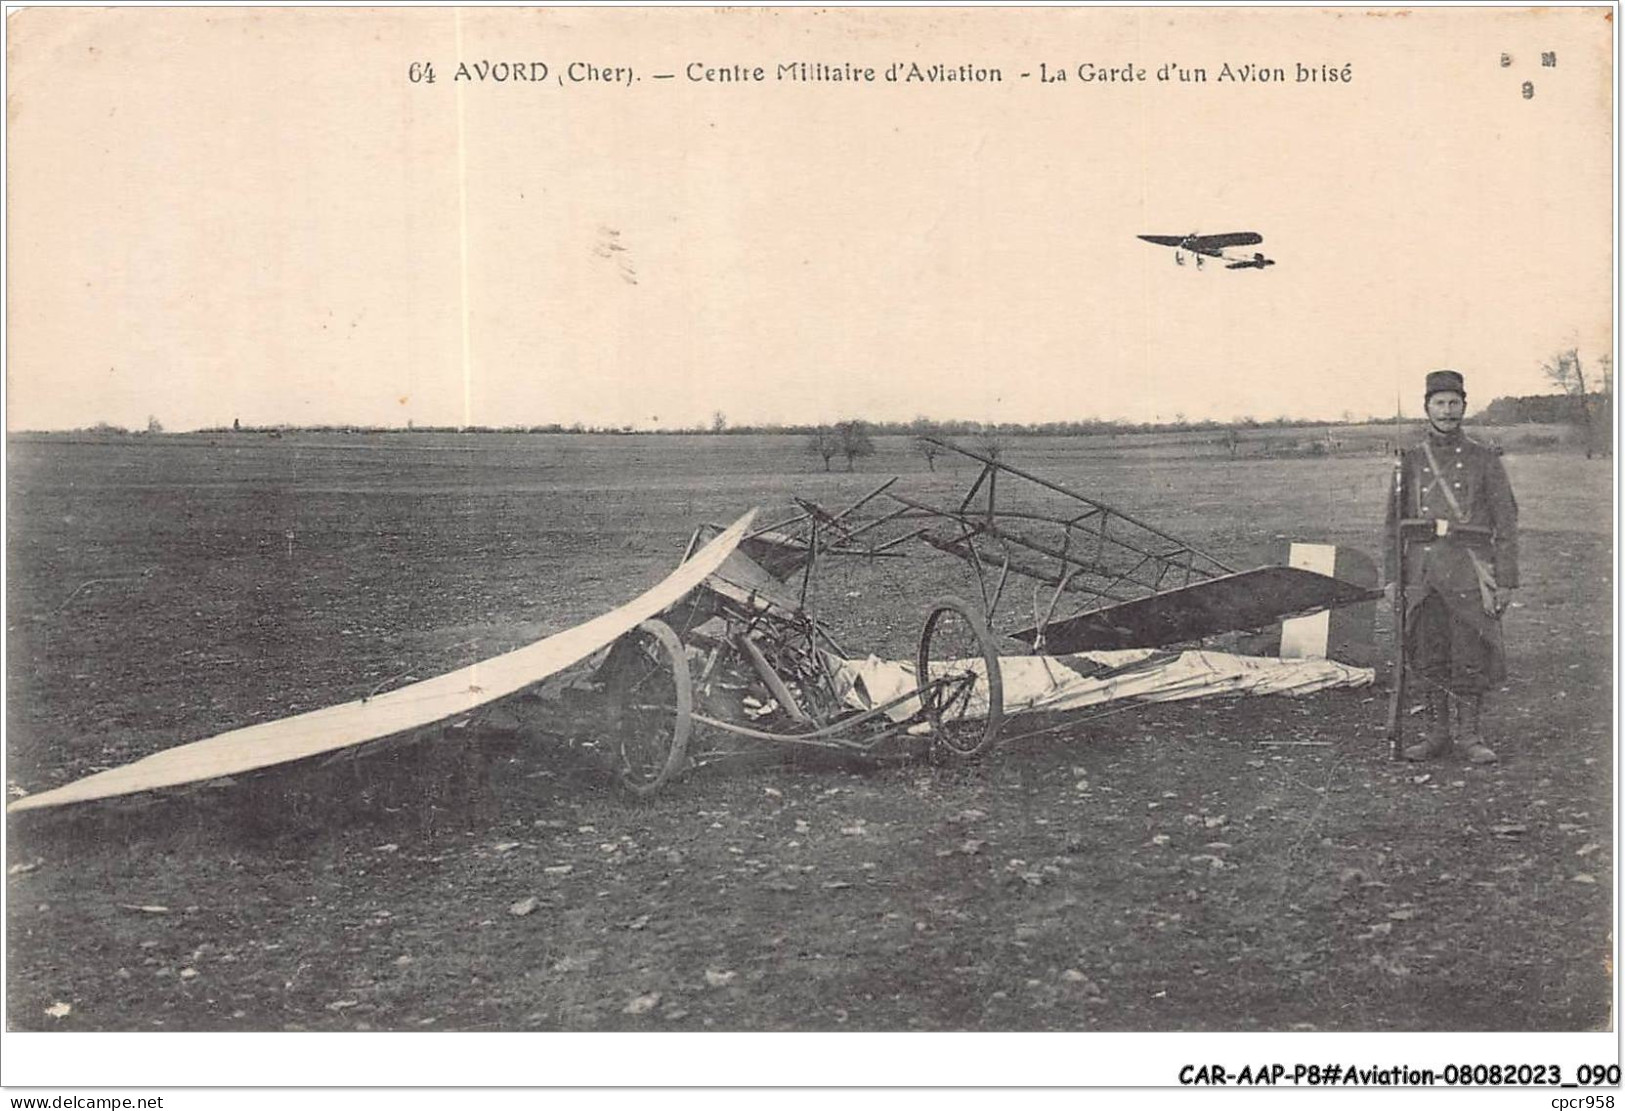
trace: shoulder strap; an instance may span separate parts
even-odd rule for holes
[[[1458,500],[1447,482],[1445,473],[1437,461],[1430,443],[1425,437],[1422,442],[1422,446],[1435,477],[1434,485],[1439,488],[1448,502],[1453,513],[1459,522],[1466,524],[1467,519]]]

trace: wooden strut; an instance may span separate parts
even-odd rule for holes
[[[901,557],[906,553],[895,553],[890,550],[918,536],[926,530],[922,528],[887,541],[875,547],[854,549],[837,549],[833,554],[860,556],[876,556]],[[857,537],[878,527],[904,517],[911,512],[905,508],[886,514],[859,527],[845,532],[843,537],[847,543],[852,543]]]
[[[821,556],[840,557],[850,557],[907,558],[906,553],[886,550],[873,550],[830,547],[824,547],[820,552]]]
[[[1004,545],[1004,558],[1000,576],[987,610],[988,615],[996,612],[1011,570],[1011,556],[1007,545]]]
[[[852,553],[856,554],[879,555],[893,555],[889,550],[906,542],[917,538],[928,532],[928,528],[923,527],[898,537],[866,552]],[[895,553],[901,555],[906,553]]]
[[[801,523],[809,518],[810,514],[803,512],[783,521],[772,523],[753,530],[746,534],[747,539],[763,535],[770,532],[781,531],[785,528]]]
[[[922,697],[926,689],[964,681],[950,678],[929,680],[924,687],[904,693],[859,714],[807,732],[777,734],[729,723],[703,716],[697,713],[692,715],[695,720],[726,732],[768,740],[807,743],[815,743],[821,740],[835,738],[886,713],[890,709],[911,699]]]
[[[894,476],[881,484],[850,505],[845,509],[834,515],[832,520],[837,522],[845,518],[887,490],[899,480],[899,476]]]
[[[895,475],[850,505],[836,513],[832,513],[815,502],[798,497],[794,499],[809,517],[820,522],[846,537],[847,530],[839,527],[841,521],[870,501],[884,493],[900,479]]]
[[[812,522],[807,543],[808,557],[804,566],[797,608],[804,613],[812,575],[813,567],[817,557],[819,536],[818,522],[815,517]]]
[[[1172,562],[1178,562],[1181,557],[1201,555],[1187,545],[1176,541],[1178,546],[1162,552],[1148,551],[1106,534],[1110,519],[1118,515],[1115,510],[1103,507],[1094,507],[1074,517],[1009,509],[999,511],[997,517],[1004,520],[1023,520],[1052,524],[1097,539],[1105,538],[1137,553]],[[894,493],[887,493],[887,497],[908,506],[908,510],[891,514],[881,520],[917,520],[968,519],[971,515],[959,510],[951,510],[916,502]],[[1100,527],[1089,527],[1088,522],[1095,517],[1103,518]],[[1215,561],[1215,565],[1222,571],[1229,571]]]
[[[1105,528],[1113,511],[1106,511],[1101,529],[1081,529],[1086,534],[1097,539],[1095,560],[1088,562],[995,525],[975,524],[972,530],[1003,540],[1007,540],[1091,574],[1121,582],[1130,581],[1151,591],[1159,589],[1156,583],[1132,579],[1133,574],[1149,561],[1183,568],[1188,576],[1200,573],[1205,578],[1216,577],[1215,573],[1199,570],[1187,562],[1181,561],[1182,556],[1195,555],[1210,561],[1224,573],[1235,572],[1186,546],[1166,553],[1151,552],[1125,540],[1105,535]],[[1116,574],[1104,564],[1104,546],[1107,541],[1142,558],[1128,573]],[[949,520],[965,525],[970,520],[966,516],[928,506],[891,492],[888,496],[932,519]],[[1040,521],[1070,529],[1074,524],[1064,519],[1029,513],[1009,512],[999,514],[999,518]]]
[[[1153,557],[1145,557],[1133,567],[1117,576],[1110,585],[1115,586],[1124,582],[1131,582],[1138,586],[1145,587],[1145,583],[1135,580],[1132,576]],[[1149,588],[1155,593],[1157,589],[1153,586]]]
[[[813,633],[815,637],[822,637],[835,653],[843,659],[851,659],[852,653],[842,645],[820,624],[809,618]],[[817,651],[815,642],[812,650]]]
[[[1098,562],[1087,563],[1071,555],[1067,551],[1055,549],[993,525],[971,524],[967,519],[947,513],[937,512],[938,518],[953,521],[968,531],[968,540],[982,534],[1023,547],[1042,555],[1058,560],[1064,567],[1103,578],[1113,578],[1115,582],[1129,581],[1148,589],[1156,589],[1153,585],[1132,579],[1132,575],[1149,561],[1161,558],[1124,544],[1120,545],[1143,557],[1126,575],[1113,576],[1111,571]],[[1054,586],[1058,582],[1058,578],[1045,572],[1036,571],[1025,565],[1011,563],[1011,569]],[[892,494],[888,496],[920,509],[930,511],[930,507],[912,502],[900,495]],[[932,538],[922,529],[922,538],[932,543]],[[1103,597],[1116,598],[1109,593],[1100,592]]]
[[[1033,644],[1033,651],[1043,653],[1047,627],[1064,592],[1068,590],[1071,578],[1076,572],[1076,568],[1069,568],[1055,585],[1056,589],[1042,617],[1035,620],[1036,635]],[[1035,617],[1037,617],[1036,608],[1037,587],[1035,584]]]
[[[770,665],[754,640],[747,632],[737,636],[737,642],[768,689],[778,703],[794,721],[805,723],[812,719],[803,710],[782,678]]]
[[[680,562],[686,562],[692,557],[699,546],[702,532],[702,528],[697,528],[693,530]],[[720,533],[720,526],[710,525],[707,527],[717,528]]]
[[[883,741],[906,731],[908,726],[901,724],[858,739],[845,739],[834,735],[823,737],[812,734],[778,734],[752,728],[694,713],[691,718],[696,722],[725,733],[757,740],[845,751],[868,752]],[[721,753],[709,753],[708,756],[745,755],[744,751]]]
[[[966,494],[959,507],[959,514],[963,515],[983,483],[987,478],[993,467],[990,461],[984,460],[984,467]]]
[[[985,579],[986,573],[980,554],[974,543],[975,532],[968,522],[962,519],[957,522],[963,531],[959,543],[968,550],[970,557],[968,561],[974,570],[982,602],[984,614],[988,612],[988,597]],[[928,535],[925,538],[929,544],[933,539]]]
[[[997,460],[946,441],[938,440],[932,437],[922,437],[934,444],[980,462],[986,467],[1001,470],[1088,505],[1104,510],[1144,530],[1209,561],[1227,573],[1234,573],[1235,569],[1185,541],[1144,522],[1116,508],[1094,500],[1058,484]]]
[[[851,530],[846,534],[849,540],[895,519],[903,514],[906,510],[899,510],[872,520],[858,527]]]
[[[802,506],[803,512],[784,520],[754,529],[745,535],[747,539],[783,529],[802,522],[821,517],[828,523],[838,522],[877,496],[883,493],[892,485],[898,481],[898,477],[892,477],[840,512],[832,515],[815,503],[797,498],[797,503]],[[881,522],[874,522],[851,534],[855,535]]]
[[[1069,581],[1078,570],[1076,565],[1069,566],[1065,576],[1053,575],[1039,568],[1011,560],[1010,569],[1035,581],[1074,593],[1085,594],[1113,601],[1131,601],[1135,599],[1101,590],[1086,584],[1073,583]],[[939,550],[971,562],[974,545],[965,540],[945,539],[926,533],[920,538]]]

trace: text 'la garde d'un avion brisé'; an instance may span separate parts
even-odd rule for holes
[[[432,85],[445,76],[457,84],[629,86],[646,80],[700,85],[841,84],[918,85],[998,84],[1016,81],[1041,84],[1132,85],[1143,83],[1269,85],[1338,85],[1353,82],[1353,64],[1294,61],[1285,65],[1230,61],[1200,65],[1169,61],[1152,66],[1133,63],[1102,65],[1090,61],[1068,66],[1043,62],[1032,68],[1013,69],[971,62],[897,61],[881,65],[799,61],[767,64],[692,61],[678,67],[646,72],[632,65],[575,61],[556,66],[541,60],[503,60],[481,59],[440,66],[429,60],[411,62],[406,69],[409,82]]]

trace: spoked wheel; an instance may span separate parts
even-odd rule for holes
[[[959,598],[948,596],[934,601],[924,622],[916,664],[922,707],[935,746],[952,756],[967,758],[981,755],[995,743],[1003,720],[1002,675],[993,639],[978,611]]]
[[[614,647],[606,689],[611,749],[620,783],[636,796],[647,797],[659,790],[682,768],[692,730],[693,691],[687,657],[679,637],[665,622],[647,619]]]

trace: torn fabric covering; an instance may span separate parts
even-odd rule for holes
[[[1373,684],[1374,670],[1323,659],[1281,659],[1196,650],[1173,654],[1148,648],[1081,653],[1064,657],[1026,656],[1000,658],[1006,715],[1083,709],[1121,700],[1164,702],[1220,695],[1303,695],[1337,687],[1358,688]],[[913,662],[883,660],[873,655],[863,660],[830,660],[834,687],[844,705],[863,711],[917,689]],[[971,695],[965,716],[986,716],[985,683],[978,683]],[[902,722],[920,711],[917,699],[908,699],[886,711],[894,721]],[[984,672],[982,660],[953,662],[953,670]]]

